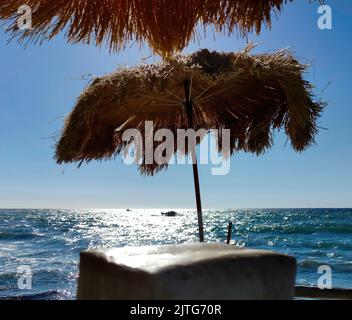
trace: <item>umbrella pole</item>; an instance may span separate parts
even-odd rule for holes
[[[200,190],[199,178],[196,149],[196,143],[191,151],[191,154],[193,166],[193,171],[194,181],[196,200],[198,220],[199,236],[199,241],[204,243],[204,232],[203,221],[202,210]],[[193,103],[191,97],[191,84],[189,80],[184,81],[185,97],[186,99],[185,104],[186,111],[188,118],[188,122],[189,128],[193,128]]]

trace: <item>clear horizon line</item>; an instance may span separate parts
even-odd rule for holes
[[[195,206],[190,208],[172,207],[119,207],[113,208],[93,207],[89,208],[81,207],[51,207],[53,208],[45,207],[13,207],[5,208],[7,207],[1,208],[0,206],[0,210],[124,210],[128,209],[133,210],[159,210],[163,209],[186,210],[196,210]],[[268,209],[266,210],[273,209],[352,209],[352,207],[345,206],[341,207],[318,207],[320,206],[315,207],[311,206],[312,207],[219,207],[203,208],[203,211],[210,210],[249,210],[254,209],[252,210]]]

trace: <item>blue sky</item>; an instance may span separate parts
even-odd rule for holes
[[[7,45],[8,36],[0,29],[0,208],[7,208],[166,208],[191,208],[195,206],[191,166],[174,166],[154,177],[139,176],[136,166],[128,167],[119,160],[106,162],[93,162],[79,169],[74,165],[58,166],[53,159],[55,143],[50,137],[58,133],[62,126],[65,117],[73,107],[75,100],[88,82],[79,79],[85,74],[100,75],[113,71],[120,65],[136,65],[151,52],[146,48],[142,50],[135,46],[117,54],[111,54],[106,50],[88,46],[67,44],[61,36],[40,46],[31,46],[25,49],[14,41]],[[300,0],[287,5],[284,11],[274,23],[271,31],[265,30],[260,36],[250,35],[249,40],[260,43],[254,51],[261,52],[290,47],[301,61],[312,65],[310,71],[305,77],[316,85],[315,92],[329,104],[318,124],[329,129],[319,132],[316,146],[301,154],[294,153],[289,145],[285,145],[286,138],[280,134],[276,136],[274,148],[261,157],[240,153],[232,157],[230,174],[226,176],[211,176],[209,166],[200,166],[200,176],[203,207],[208,208],[307,207],[352,207],[352,107],[351,72],[352,42],[348,40],[352,27],[352,4],[350,0],[326,1],[333,9],[333,30],[320,30],[317,26],[317,4]],[[200,47],[226,51],[238,50],[246,45],[246,41],[235,36],[228,37],[208,34],[207,38],[191,45],[184,52],[191,52]]]

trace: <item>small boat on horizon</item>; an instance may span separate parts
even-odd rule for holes
[[[178,215],[178,213],[174,211],[170,211],[168,212],[162,212],[161,215],[163,216],[170,217],[174,217]]]

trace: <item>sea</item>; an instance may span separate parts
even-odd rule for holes
[[[1,209],[0,214],[0,299],[45,300],[71,300],[76,298],[79,258],[79,253],[86,249],[183,243],[197,242],[197,216],[195,210],[175,210],[180,214],[175,217],[165,217],[160,213],[171,209],[133,209],[129,212],[125,209],[75,210],[44,210],[22,209],[11,210]],[[298,262],[297,285],[316,286],[323,275],[327,273],[331,274],[333,288],[352,288],[352,209],[229,209],[227,210],[204,210],[205,236],[207,242],[217,242],[222,243],[226,241],[228,224],[232,221],[234,230],[231,243],[241,247],[272,250],[295,256]]]

